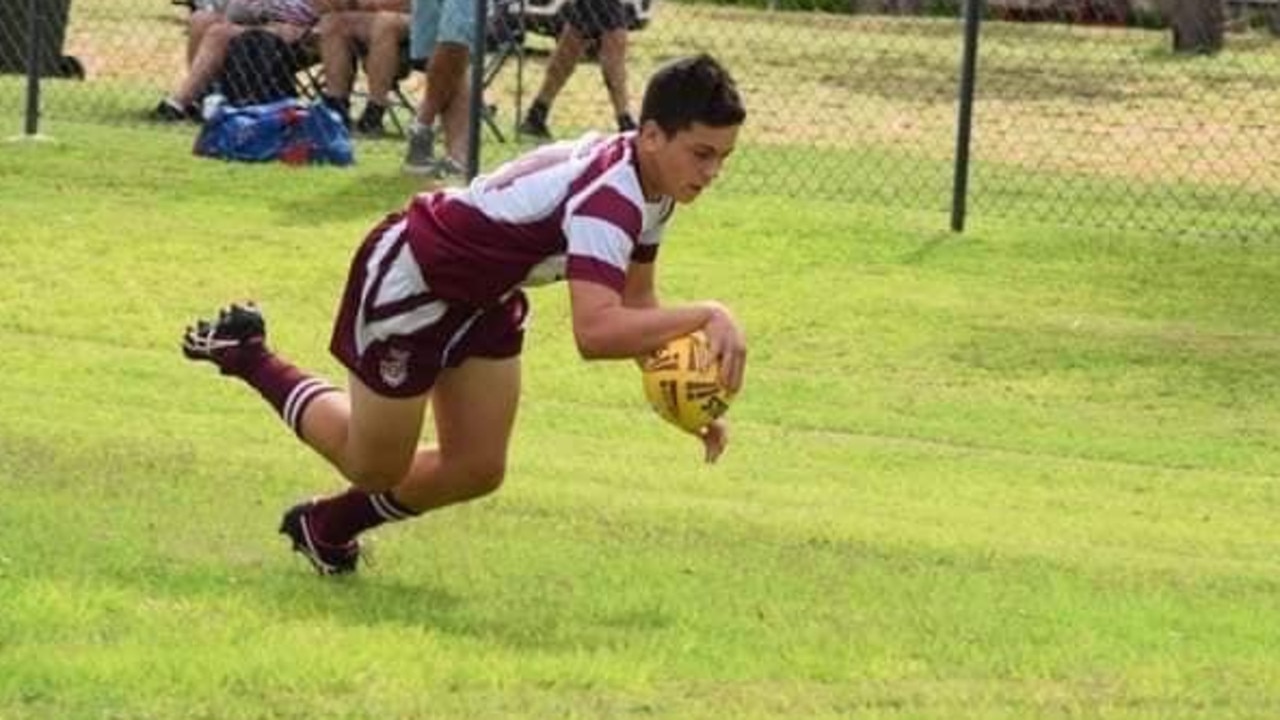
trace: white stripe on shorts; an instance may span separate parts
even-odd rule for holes
[[[377,296],[373,298],[372,306],[384,305],[428,292],[428,287],[407,243],[401,243],[399,250],[385,274],[380,273],[382,265],[397,243],[407,224],[407,220],[402,220],[387,229],[378,241],[366,264],[366,275],[354,328],[357,353],[363,354],[372,343],[396,335],[408,335],[439,321],[445,314],[448,305],[442,300],[434,300],[397,315],[366,324],[364,309],[371,293],[377,288]],[[381,285],[377,284],[381,276]]]

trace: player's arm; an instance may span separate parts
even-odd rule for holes
[[[570,280],[569,284],[574,337],[581,355],[588,359],[613,359],[634,357],[650,353],[675,338],[702,328],[707,335],[712,355],[720,361],[721,379],[730,390],[736,392],[741,384],[746,352],[745,339],[737,322],[724,306],[711,301],[668,307],[628,307],[624,302],[624,295],[608,286],[588,280]]]
[[[653,262],[632,262],[629,267],[623,294],[622,302],[625,307],[636,308],[657,308],[659,304],[656,294],[654,279],[655,275]],[[646,356],[635,356],[635,362],[642,367]]]
[[[629,264],[622,300],[624,306],[630,308],[655,308],[659,306],[655,288],[655,262],[633,262]]]
[[[703,305],[691,305],[667,308],[651,307],[628,307],[624,302],[624,295],[603,284],[587,280],[569,280],[572,321],[575,340],[581,356],[588,359],[612,359],[633,357],[650,353],[670,340],[698,329],[710,321],[713,309]]]

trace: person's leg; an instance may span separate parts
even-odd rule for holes
[[[245,27],[227,22],[219,22],[207,27],[186,75],[175,90],[161,101],[151,115],[155,119],[165,122],[199,118],[199,110],[196,106],[196,101],[223,68],[230,41],[244,31]]]
[[[441,22],[442,0],[413,0],[410,22],[410,59],[425,64],[428,86],[417,108],[415,117],[410,127],[406,153],[402,168],[404,172],[415,174],[429,174],[434,170],[435,160],[434,111],[428,113],[428,104],[432,102],[438,103],[439,99],[432,100],[431,94],[437,83],[432,80],[432,69]],[[423,117],[431,117],[427,122],[422,121]]]
[[[222,13],[216,11],[203,9],[193,11],[188,18],[187,59],[188,67],[194,59],[204,34],[208,28],[217,23],[226,22],[225,18]]]
[[[575,71],[578,63],[586,48],[586,39],[580,31],[572,25],[566,24],[562,30],[549,61],[543,81],[535,97],[535,101],[543,101],[547,106],[551,105]]]
[[[360,12],[338,12],[324,15],[316,27],[324,79],[324,90],[322,96],[324,102],[339,113],[349,125],[350,98],[356,66],[356,42],[367,42],[371,34],[372,22],[371,14]]]
[[[372,528],[417,517],[427,511],[474,499],[495,491],[504,479],[508,448],[520,392],[520,358],[496,359],[470,358],[459,367],[443,371],[432,393],[432,407],[437,433],[437,446],[418,445],[408,469],[392,487],[355,487],[336,495],[294,507],[306,529],[306,543],[331,553],[334,549],[357,548],[357,536]],[[332,436],[325,442],[336,443],[345,431],[347,451],[368,456],[375,461],[390,452],[397,456],[418,440],[417,434],[388,439],[385,422],[400,415],[398,408],[386,413],[381,408],[384,401],[353,377],[351,409],[344,424],[334,411],[342,405],[336,400],[312,404],[317,419],[308,418],[304,423],[310,428],[324,425]],[[409,410],[395,422],[407,428],[410,420],[423,418],[420,406],[416,412]]]
[[[312,403],[303,420],[303,434],[314,447],[343,448],[341,461],[349,464],[349,475],[362,475],[358,488],[309,504],[302,510],[313,531],[312,540],[328,548],[355,547],[357,534],[384,523],[409,519],[426,511],[475,498],[495,490],[503,479],[508,444],[520,393],[520,357],[529,302],[521,293],[494,307],[481,310],[451,307],[409,346],[398,340],[380,349],[375,343],[353,362],[361,338],[380,327],[403,327],[415,317],[424,320],[435,315],[430,304],[361,325],[377,308],[366,308],[366,314],[353,316],[352,306],[357,304],[350,287],[334,333],[334,352],[350,367],[360,367],[371,385],[352,377],[350,408],[344,415],[341,397],[326,395]],[[437,447],[419,446],[419,430],[409,421],[422,418],[421,406],[403,407],[383,395],[393,382],[405,389],[430,388]],[[383,425],[387,417],[406,432],[388,437]],[[410,465],[383,464],[386,457],[404,459],[406,451],[413,457]],[[373,261],[374,255],[357,257],[356,264]],[[355,268],[357,286],[368,285]],[[410,355],[428,363],[423,366],[407,359]],[[394,225],[385,235],[394,240]],[[399,358],[409,363],[400,372]]]
[[[465,48],[460,52],[461,60],[455,60],[459,66],[454,72],[454,90],[442,110],[441,119],[447,159],[453,161],[450,170],[458,170],[466,166],[470,145],[470,107],[471,97],[470,78],[468,67],[469,48]],[[443,45],[440,47],[458,47],[453,45]]]
[[[381,12],[374,15],[369,32],[368,51],[365,61],[365,68],[368,84],[369,101],[384,108],[389,104],[388,98],[401,66],[402,45],[409,32],[409,16],[403,13]]]
[[[542,139],[549,139],[551,135],[547,123],[551,105],[575,70],[578,62],[585,50],[586,38],[574,25],[566,23],[559,36],[548,63],[542,83],[518,130],[523,134]]]
[[[294,550],[300,552],[323,575],[355,572],[361,554],[355,534],[386,522],[406,520],[420,513],[397,502],[390,492],[414,467],[428,393],[402,398],[384,397],[367,386],[352,372],[346,393],[297,369],[278,355],[271,352],[240,377],[260,392],[306,444],[331,463],[354,487],[326,500],[306,500],[286,510],[279,531],[289,537]]]
[[[431,128],[443,114],[447,157],[439,162],[450,161],[450,167],[465,160],[468,148],[468,124],[467,117],[469,96],[467,82],[467,70],[469,63],[469,47],[464,44],[442,41],[437,43],[427,67],[427,88],[419,107],[411,132],[410,145],[403,167],[404,171],[413,174],[435,174],[441,168],[434,155],[434,138]]]
[[[438,376],[443,343],[462,334],[471,315],[467,308],[453,309],[441,301],[422,301],[425,292],[415,263],[402,251],[405,222],[389,218],[369,233],[353,260],[331,341],[331,350],[352,372],[347,392],[300,369],[267,347],[265,319],[255,305],[231,305],[214,319],[197,321],[183,336],[183,351],[188,359],[214,363],[222,374],[236,378],[254,388],[301,440],[329,462],[358,489],[348,492],[333,506],[357,528],[414,515],[413,510],[399,506],[386,491],[399,484],[412,467],[420,437],[427,397]],[[308,500],[286,511],[280,529],[322,575],[355,571],[360,552],[359,544],[351,540],[329,543],[322,539],[314,511],[322,504]],[[394,288],[400,295],[386,296],[387,288]]]
[[[397,501],[419,513],[480,497],[496,490],[504,479],[509,444],[519,402],[521,382],[520,360],[518,356],[504,359],[471,358],[460,366],[442,371],[432,396],[432,410],[437,433],[437,451],[419,451],[410,472],[393,491]]]
[[[435,48],[428,66],[428,87],[414,123],[414,136],[419,134],[442,116],[447,150],[443,158],[417,163],[413,139],[403,167],[407,173],[430,174],[441,177],[463,173],[470,146],[468,114],[470,99],[468,72],[471,44],[476,26],[475,0],[441,0],[438,30]]]
[[[208,28],[186,76],[171,97],[175,101],[185,106],[192,104],[195,100],[222,70],[231,40],[245,31],[244,26],[228,23],[219,23]]]
[[[507,449],[520,394],[520,360],[516,357],[503,359],[470,358],[459,367],[446,369],[440,375],[430,397],[437,434],[435,447],[419,445],[409,468],[361,487],[365,490],[390,490],[398,503],[416,514],[479,497],[496,490],[503,479]],[[353,392],[346,451],[348,458],[362,457],[369,468],[389,454],[398,456],[407,447],[416,447],[418,433],[389,439],[384,424],[389,417],[402,422],[416,416],[420,423],[423,415],[421,405],[414,416],[412,410],[388,412],[382,407],[386,401],[365,388]],[[327,412],[315,403],[317,415]]]
[[[599,58],[602,72],[619,130],[630,130],[636,127],[629,110],[626,58],[628,35],[626,29],[620,28],[607,31],[601,36]]]
[[[267,346],[265,321],[259,309],[251,304],[233,304],[212,321],[203,320],[187,330],[182,348],[189,359],[213,362],[223,374],[240,380],[258,392],[295,434],[355,485],[375,490],[394,487],[409,469],[420,433],[429,389],[429,380],[422,383],[423,390],[402,398],[379,395],[352,373],[347,392],[301,369]],[[340,312],[344,317],[352,314],[350,291]],[[364,275],[348,280],[364,286]],[[374,418],[353,424],[351,417]]]
[[[395,486],[408,472],[418,444],[428,395],[423,394],[405,398],[393,398],[380,395],[366,385],[353,373],[348,373],[348,391],[322,392],[302,408],[295,421],[299,438],[328,461],[355,487],[368,491],[388,490]]]
[[[501,484],[520,388],[519,357],[527,302],[521,295],[480,315],[438,304],[403,304],[421,295],[415,287],[389,307],[407,308],[400,314],[385,315],[385,306],[366,307],[366,294],[386,277],[400,277],[401,272],[384,264],[377,278],[365,274],[369,261],[396,241],[397,228],[378,228],[356,256],[334,333],[334,352],[353,369],[347,393],[309,375],[266,347],[263,316],[254,306],[232,306],[213,321],[201,321],[184,334],[183,350],[189,359],[214,362],[225,375],[237,377],[258,391],[298,436],[353,483],[351,490],[325,499],[300,503],[286,511],[280,529],[322,575],[355,571],[359,557],[358,533],[384,523],[408,519],[428,510],[486,495]],[[428,393],[432,397],[439,445],[434,448],[419,445]],[[438,372],[435,357],[446,363],[452,349],[463,354],[459,365]],[[375,339],[394,327],[411,331],[411,335]],[[378,317],[371,320],[358,309],[364,308]]]

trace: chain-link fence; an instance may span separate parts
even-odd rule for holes
[[[978,48],[968,205],[970,215],[1015,214],[1061,223],[1259,238],[1280,235],[1280,47],[1277,0],[1177,0],[1167,13],[1136,0],[987,0]],[[645,77],[665,59],[706,49],[733,70],[748,102],[749,118],[724,184],[742,191],[817,197],[944,211],[952,207],[957,145],[957,106],[964,28],[959,6],[949,0],[818,0],[824,7],[787,8],[798,0],[746,0],[732,5],[624,0],[632,25],[626,59],[631,110],[637,111]],[[191,8],[165,0],[38,0],[42,121],[144,124],[159,101],[186,77]],[[483,155],[486,164],[515,152],[516,127],[547,72],[566,0],[500,0],[491,6],[503,32],[490,32]],[[20,130],[26,119],[27,0],[0,0],[0,122]],[[546,122],[558,137],[592,127],[612,129],[617,121],[598,62],[582,62],[551,106]],[[397,167],[405,146],[403,130],[424,90],[423,75],[400,66],[383,138],[356,136],[361,161]],[[352,111],[358,115],[364,79],[356,79]],[[323,76],[317,56],[308,73]],[[1185,24],[1186,7],[1201,13]]]

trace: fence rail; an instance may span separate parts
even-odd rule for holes
[[[1041,2],[1032,17],[1007,2],[990,7],[982,24],[973,115],[968,208],[971,217],[1017,214],[1057,223],[1247,238],[1280,238],[1280,41],[1268,30],[1269,14],[1251,17],[1233,0],[1222,52],[1190,56],[1172,52],[1169,29],[1130,24],[1142,15],[1131,6],[1091,14],[1078,2]],[[937,3],[842,4],[858,13],[826,13],[662,0],[645,28],[631,33],[628,59],[634,104],[647,74],[665,59],[696,50],[711,51],[735,71],[751,112],[725,184],[741,191],[827,198],[942,211],[951,208],[963,23],[956,9]],[[143,124],[149,110],[184,73],[186,9],[160,0],[42,0],[41,122]],[[511,154],[518,109],[525,107],[544,69],[554,39],[531,31],[485,90],[500,134],[483,132],[485,162]],[[26,47],[24,0],[7,0],[0,8],[0,117],[17,131],[25,123],[26,87],[20,50]],[[612,128],[613,117],[597,67],[582,65],[555,103],[550,121],[557,133],[565,136],[590,127]],[[404,138],[358,139],[361,161],[396,167]],[[416,72],[401,84],[411,103],[423,92],[423,78]],[[195,132],[190,128],[155,128],[156,132]]]

